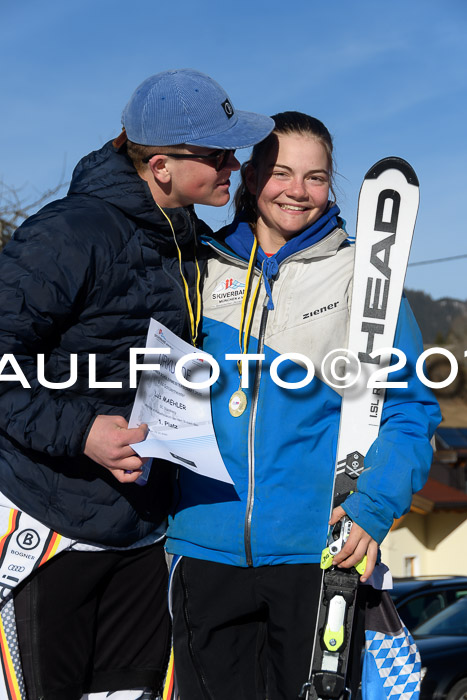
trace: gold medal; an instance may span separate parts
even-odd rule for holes
[[[239,389],[232,394],[229,403],[229,410],[230,414],[234,417],[238,417],[242,415],[246,409],[247,403],[247,398],[245,392],[241,389]]]
[[[246,319],[251,280],[254,270],[258,245],[257,239],[255,238],[252,246],[245,285],[245,290],[241,307],[241,316],[239,328],[239,341],[240,351],[243,355],[247,353],[251,326],[255,304],[260,286],[262,274],[260,275],[255,289],[253,295],[250,312]],[[247,406],[247,397],[245,393],[241,388],[242,368],[242,363],[239,359],[237,363],[239,379],[239,389],[232,394],[229,401],[229,412],[234,417],[240,417],[244,412]]]

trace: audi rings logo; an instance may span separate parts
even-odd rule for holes
[[[25,567],[20,565],[11,564],[8,566],[8,570],[13,572],[17,572],[20,573],[25,571]]]
[[[31,529],[25,529],[18,533],[19,534],[15,537],[19,547],[24,550],[31,550],[35,548],[39,545],[40,541],[40,536],[35,530]]]

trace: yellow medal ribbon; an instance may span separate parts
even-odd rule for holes
[[[242,354],[246,354],[248,349],[249,340],[252,321],[254,308],[260,285],[261,279],[261,275],[259,276],[257,284],[252,297],[249,313],[245,323],[246,312],[248,303],[248,298],[251,281],[255,265],[258,246],[258,242],[255,236],[250,256],[245,286],[245,291],[242,302],[241,311],[241,318],[239,330],[239,340],[240,350]],[[238,363],[240,375],[241,377],[241,363]]]
[[[180,249],[172,223],[170,219],[162,208],[156,203],[159,209],[168,222],[173,235],[174,240],[178,253],[180,274],[183,282],[186,304],[189,317],[192,340],[192,344],[196,346],[202,306],[200,289],[201,283],[200,271],[196,255],[195,256],[195,261],[197,273],[196,286],[196,320],[194,313],[189,294],[189,287],[182,270],[182,257]]]
[[[241,317],[239,329],[239,340],[240,350],[242,354],[247,354],[254,309],[261,282],[261,275],[260,275],[252,296],[248,316],[247,311],[249,294],[253,272],[255,267],[258,242],[255,236],[251,252],[249,261],[244,294],[241,307]],[[247,398],[245,393],[241,387],[242,369],[241,361],[237,362],[239,378],[239,389],[232,394],[229,401],[229,411],[233,417],[238,417],[242,415],[246,408],[247,404]]]

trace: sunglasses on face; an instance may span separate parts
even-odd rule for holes
[[[171,157],[177,159],[203,159],[208,161],[212,161],[216,171],[218,172],[226,166],[231,154],[233,155],[236,149],[218,149],[208,154],[194,154],[172,153],[167,153],[153,154],[143,159],[144,163],[148,163],[150,159],[156,155],[163,155],[167,157]]]

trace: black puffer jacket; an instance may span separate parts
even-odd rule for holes
[[[12,353],[32,388],[24,388],[19,381],[0,381],[0,490],[20,508],[63,535],[107,545],[127,546],[150,532],[164,519],[168,498],[164,485],[168,464],[154,464],[148,486],[122,485],[105,469],[83,455],[85,440],[96,414],[118,414],[128,418],[136,390],[128,388],[129,347],[143,347],[151,315],[184,339],[191,339],[176,247],[169,225],[155,204],[146,183],[139,177],[124,150],[117,152],[110,143],[85,157],[76,167],[68,196],[47,206],[21,226],[0,257],[0,353]],[[168,209],[176,234],[193,303],[195,296],[195,229],[204,226],[189,209]],[[55,382],[66,381],[70,375],[70,353],[78,353],[78,380],[70,389],[46,389],[37,382],[36,354],[45,354],[45,379]],[[123,389],[90,389],[88,383],[88,353],[96,353],[97,381],[123,381]],[[8,362],[2,374],[13,373]]]

